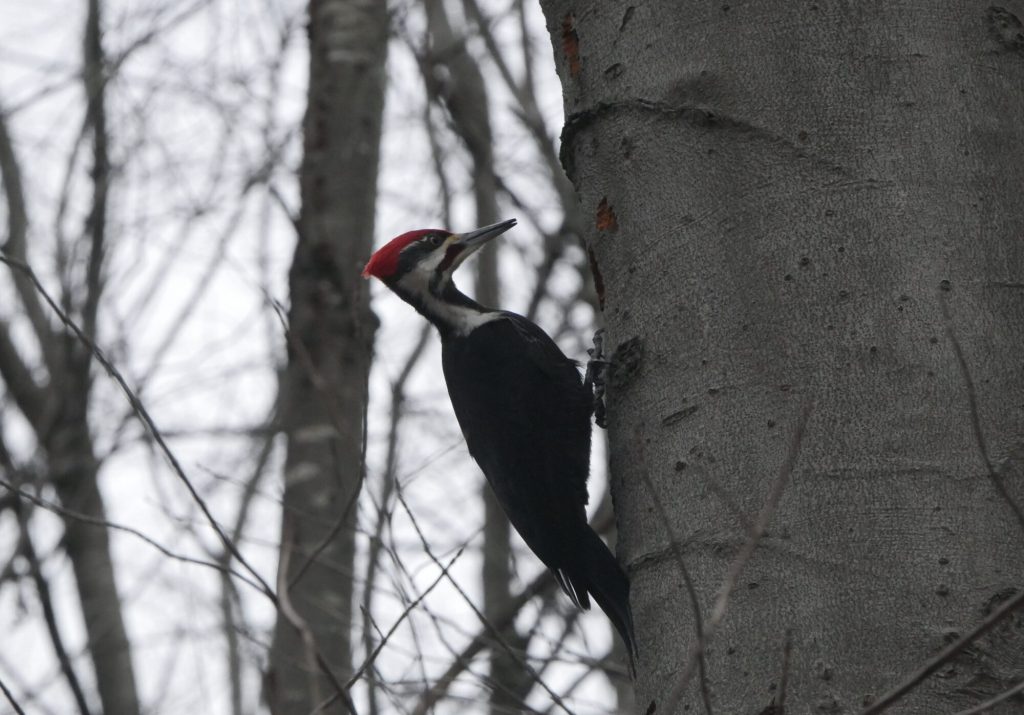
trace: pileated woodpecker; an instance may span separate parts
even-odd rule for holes
[[[589,609],[591,594],[621,635],[632,658],[636,652],[627,576],[601,538],[588,525],[585,512],[591,438],[592,395],[581,379],[576,363],[565,355],[542,329],[518,314],[485,307],[458,291],[451,275],[470,254],[517,224],[513,218],[460,235],[437,229],[410,231],[395,238],[372,255],[362,276],[378,278],[437,327],[442,341],[442,364],[450,398],[470,453],[479,465],[513,526],[532,550],[552,572],[559,585],[578,608]]]

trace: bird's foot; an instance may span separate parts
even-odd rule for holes
[[[596,425],[605,430],[607,426],[607,419],[605,405],[605,392],[607,375],[611,362],[604,358],[604,328],[597,330],[593,337],[594,347],[587,350],[589,356],[585,376],[585,386],[592,397],[592,408]]]

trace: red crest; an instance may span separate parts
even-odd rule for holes
[[[400,253],[405,247],[429,234],[439,234],[443,236],[452,235],[448,231],[437,229],[423,229],[406,232],[394,238],[374,253],[366,265],[362,273],[363,278],[375,277],[384,280],[393,275],[397,269]]]

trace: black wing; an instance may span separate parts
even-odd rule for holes
[[[541,329],[520,316],[506,312],[503,317],[484,324],[465,336],[452,336],[443,342],[442,362],[451,400],[469,449],[489,481],[511,522],[538,556],[552,569],[561,568],[577,547],[581,525],[585,525],[590,448],[590,400],[576,366]]]

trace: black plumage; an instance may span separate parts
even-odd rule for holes
[[[363,274],[375,276],[437,326],[442,338],[442,363],[450,398],[471,454],[478,463],[513,526],[536,555],[553,572],[558,583],[577,606],[588,609],[592,595],[626,643],[631,658],[637,652],[629,603],[629,579],[605,544],[587,523],[586,512],[591,436],[592,397],[574,361],[568,358],[542,329],[520,315],[483,307],[457,290],[450,276],[461,262],[477,248],[514,225],[514,219],[458,236],[439,230],[416,231],[401,235],[374,254]]]
[[[450,398],[471,455],[479,464],[513,526],[536,555],[553,573],[564,591],[578,607],[589,609],[591,593],[633,651],[633,626],[628,604],[629,581],[614,557],[587,522],[585,508],[588,501],[587,483],[591,442],[591,396],[585,388],[575,362],[566,357],[548,335],[524,317],[507,312],[464,335],[450,335],[442,340],[442,361]]]

